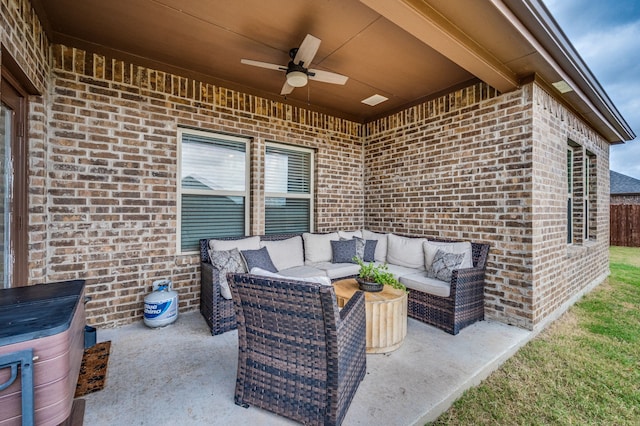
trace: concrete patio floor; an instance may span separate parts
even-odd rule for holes
[[[296,423],[255,407],[243,408],[233,403],[237,361],[237,331],[212,337],[204,320],[198,312],[182,314],[175,323],[163,328],[149,329],[141,322],[113,329],[98,329],[98,341],[112,340],[106,385],[103,390],[83,397],[86,402],[84,421],[85,425],[283,425]],[[414,425],[433,420],[450,406],[466,389],[479,383],[531,338],[532,332],[493,321],[478,322],[454,336],[409,318],[407,337],[402,346],[392,353],[367,355],[367,373],[356,394],[342,425]]]

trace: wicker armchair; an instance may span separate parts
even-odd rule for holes
[[[213,266],[210,262],[208,251],[209,239],[199,239],[201,263],[201,280],[200,311],[211,330],[211,335],[218,335],[237,328],[233,300],[229,300],[222,297],[220,289],[219,275],[220,271]],[[261,240],[278,240],[285,239],[297,234],[277,234],[275,235],[265,235],[261,236]],[[240,239],[246,237],[217,237],[218,239],[231,240]]]
[[[239,345],[235,403],[245,407],[253,405],[305,424],[340,425],[366,370],[365,341],[365,306],[362,292],[357,292],[342,310],[338,310],[333,287],[292,280],[276,280],[248,274],[228,274],[236,312]]]
[[[449,297],[443,297],[410,289],[408,299],[408,316],[423,322],[437,327],[455,336],[463,328],[473,323],[484,319],[484,294],[485,272],[489,248],[489,244],[472,243],[473,268],[454,270],[451,279],[450,293]]]

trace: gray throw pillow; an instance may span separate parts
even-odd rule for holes
[[[450,282],[452,273],[452,271],[459,268],[464,258],[464,253],[448,253],[438,249],[432,261],[431,269],[427,270],[427,277],[431,278],[435,278],[446,282]]]
[[[377,244],[377,240],[366,240],[356,237],[353,238],[356,240],[356,246],[357,256],[365,262],[375,262],[375,251]]]
[[[256,267],[271,272],[278,272],[277,268],[274,265],[266,247],[263,247],[257,250],[245,250],[241,251],[242,256],[245,262],[247,270],[251,271],[250,270]]]
[[[356,263],[353,259],[356,255],[356,239],[352,239],[348,240],[330,240],[333,255],[332,258],[332,263]]]
[[[243,273],[247,271],[246,269],[239,250],[235,248],[231,250],[225,250],[219,251],[209,250],[209,256],[212,264],[218,271],[218,280],[220,284],[220,292],[223,298],[231,300],[232,296],[226,276],[228,272],[237,273]]]
[[[356,252],[355,256],[359,258],[365,262],[375,262],[375,251],[377,243],[377,240],[366,240],[359,237],[355,237],[351,238],[356,241]],[[341,238],[341,242],[347,240],[346,238]]]

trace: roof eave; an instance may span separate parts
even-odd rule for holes
[[[519,22],[513,22],[514,26],[522,24],[547,52],[547,60],[553,68],[559,72],[559,76],[568,79],[577,95],[594,113],[592,119],[594,127],[598,128],[609,143],[622,143],[634,139],[636,135],[611,100],[543,3],[539,0],[491,0],[499,10],[501,4],[506,6],[513,14]]]

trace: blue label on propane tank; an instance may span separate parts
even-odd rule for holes
[[[167,312],[171,306],[171,300],[160,303],[145,303],[144,308],[144,314],[146,318],[151,319],[157,318],[161,316]],[[170,316],[172,315],[167,315]]]

